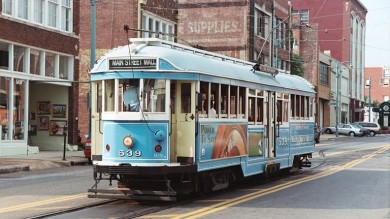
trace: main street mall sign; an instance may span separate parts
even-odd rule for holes
[[[154,58],[140,59],[136,58],[138,59],[110,59],[109,62],[109,70],[116,70],[135,69],[133,68],[140,69],[156,69],[157,64],[156,66],[157,60]]]

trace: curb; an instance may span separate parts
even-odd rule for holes
[[[9,165],[7,166],[0,166],[0,174],[13,173],[13,172],[26,171],[30,171],[30,166],[28,165]]]

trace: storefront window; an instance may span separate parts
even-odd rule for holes
[[[9,54],[8,49],[9,45],[6,43],[4,43],[0,42],[0,69],[10,70],[9,69]]]
[[[39,75],[40,73],[40,61],[42,54],[42,52],[34,49],[31,49],[30,52],[30,74]]]
[[[8,140],[10,139],[9,130],[8,131],[9,125],[9,89],[10,85],[9,82],[10,82],[9,78],[4,77],[0,77],[0,110],[1,134],[1,140]]]
[[[62,79],[68,79],[69,65],[69,57],[64,56],[60,56],[59,59],[59,78]]]
[[[26,48],[24,47],[19,46],[15,45],[14,48],[14,71],[22,72],[26,72],[24,68],[25,68],[26,62],[25,63],[26,54]]]
[[[24,103],[25,95],[25,81],[20,79],[15,79],[14,82],[14,103],[13,124],[13,139],[16,140],[23,140],[24,138],[24,120],[25,122],[24,115],[25,107]]]
[[[45,58],[45,76],[50,77],[54,77],[55,67],[55,55],[51,53],[48,53],[47,51]]]

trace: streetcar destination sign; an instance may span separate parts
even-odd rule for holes
[[[152,59],[151,58],[147,59],[110,59],[109,62],[109,69],[112,70],[117,70],[122,69],[120,70],[127,69],[135,68],[140,69],[156,69],[156,59]]]

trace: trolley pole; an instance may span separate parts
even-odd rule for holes
[[[336,127],[335,125],[336,133],[336,137],[339,137],[338,129],[339,117],[339,87],[340,79],[339,81],[340,72],[340,68],[341,64],[338,62],[337,62],[336,79],[336,106],[335,104],[336,108]]]
[[[63,156],[62,160],[65,161],[66,161],[65,155],[66,153],[66,143],[67,131],[67,127],[66,124],[63,128],[64,143],[63,148]]]
[[[98,0],[90,0],[91,4],[91,24],[90,43],[90,67],[91,71],[94,66],[96,58],[96,1]],[[91,100],[92,102],[92,85],[91,78],[89,78],[90,82],[89,83],[90,87],[89,98],[88,97],[89,105],[89,122],[88,133],[88,137],[91,138],[91,127],[92,105]]]
[[[369,107],[369,115],[368,122],[371,122],[371,77],[369,77],[369,99],[368,103]]]

